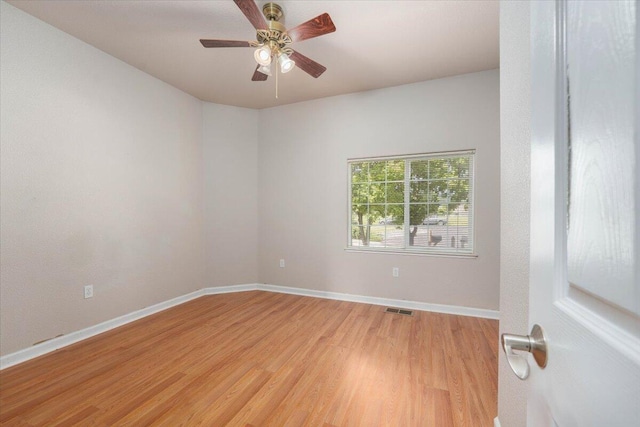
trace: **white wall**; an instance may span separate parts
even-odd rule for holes
[[[203,223],[202,105],[200,101],[0,1],[1,7],[1,170],[0,213],[1,225],[0,332],[1,354],[10,353],[46,339],[74,331],[203,287]],[[95,298],[84,301],[82,289],[85,284],[94,284]]]
[[[499,207],[498,70],[256,111],[203,103],[0,1],[1,28],[0,267],[0,354],[4,355],[58,335],[72,332],[203,287],[258,282],[356,294],[491,309],[498,309]],[[345,252],[347,223],[347,158],[462,149],[476,148],[476,227],[477,259],[467,259],[351,253]],[[82,286],[94,284],[95,298],[82,299]],[[390,277],[393,266],[400,267],[400,278]],[[279,269],[278,259],[286,258],[287,268]]]
[[[499,91],[499,70],[483,72],[379,90],[328,98],[262,110],[259,127],[259,278],[264,283],[355,294],[498,310],[499,296],[500,204]],[[347,240],[347,162],[347,158],[431,152],[477,148],[475,198],[477,259],[452,258],[345,252]],[[400,268],[400,278],[392,278],[391,269],[395,266]],[[286,259],[286,268],[278,268],[279,258]]]
[[[204,103],[203,112],[204,211],[205,259],[206,286],[223,286],[258,282],[257,251],[258,244],[257,169],[258,161],[257,130],[259,111],[255,110]]]
[[[530,205],[530,122],[531,118],[530,41],[530,6],[528,2],[501,2],[500,7],[501,109],[500,114],[501,130],[501,251],[500,290],[500,306],[501,310],[500,333],[528,334],[528,328]],[[525,427],[527,383],[520,380],[512,373],[502,351],[500,351],[499,366],[499,416],[502,427]]]

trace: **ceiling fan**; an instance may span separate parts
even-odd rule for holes
[[[257,47],[254,56],[258,64],[252,78],[253,81],[265,81],[271,74],[271,63],[278,61],[281,73],[289,72],[295,65],[313,77],[317,79],[327,68],[296,51],[290,47],[292,43],[297,42],[327,34],[336,31],[335,26],[327,13],[322,14],[293,28],[288,30],[279,21],[283,15],[282,7],[274,3],[264,4],[262,14],[254,0],[233,0],[257,31],[256,36],[257,41],[242,41],[201,39],[200,41],[205,48],[230,47]]]

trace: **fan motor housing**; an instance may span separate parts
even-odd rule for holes
[[[285,26],[279,22],[283,15],[283,11],[281,7],[277,4],[273,3],[268,3],[263,6],[263,13],[267,21],[268,26],[269,30],[273,31],[277,31],[283,34],[286,30]]]
[[[269,2],[263,6],[263,13],[268,21],[279,21],[283,15],[283,11],[281,7],[277,4]]]
[[[273,31],[277,31],[282,33],[286,31],[286,29],[284,25],[277,21],[271,20],[268,23],[268,25],[269,29]]]

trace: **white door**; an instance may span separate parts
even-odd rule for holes
[[[542,1],[532,3],[532,134],[530,327],[538,323],[544,330],[548,345],[548,363],[542,370],[529,358],[531,367],[528,406],[528,426],[640,426],[640,214],[640,49],[639,4],[634,0],[611,0],[607,1]]]

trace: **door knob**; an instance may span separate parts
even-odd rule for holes
[[[522,351],[532,353],[534,359],[540,368],[545,368],[547,363],[547,345],[543,330],[539,325],[535,324],[531,330],[531,334],[526,336],[509,334],[502,334],[501,339],[502,346],[510,366],[512,370],[518,378],[525,380],[529,375],[530,368],[526,356],[515,353],[515,351]]]

